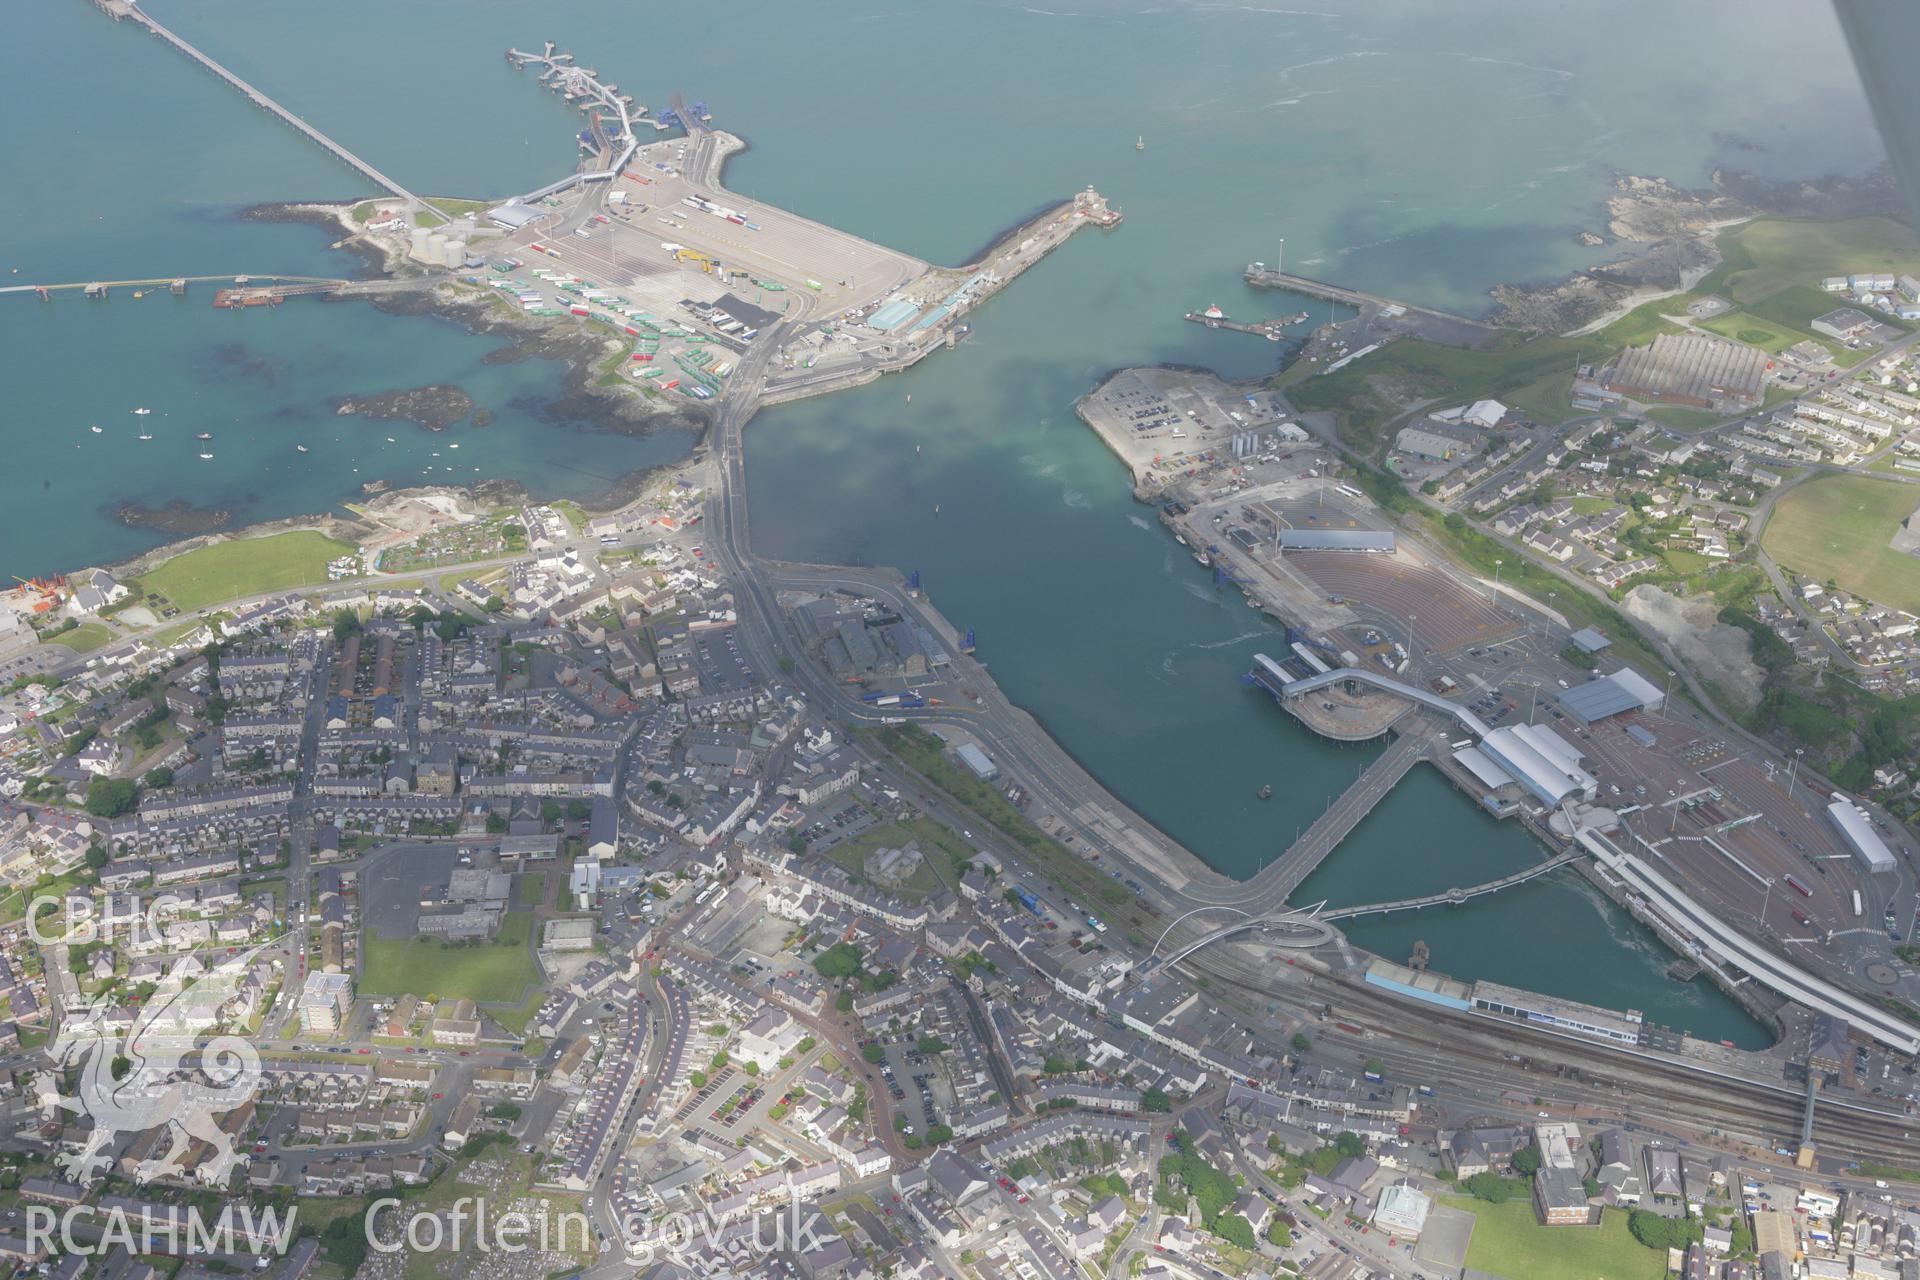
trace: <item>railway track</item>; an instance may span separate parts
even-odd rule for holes
[[[1435,1085],[1449,1107],[1511,1109],[1531,1115],[1534,1107],[1588,1113],[1599,1119],[1772,1151],[1798,1141],[1803,1104],[1795,1084],[1784,1079],[1775,1087],[1610,1050],[1516,1024],[1500,1023],[1438,1009],[1414,1009],[1369,988],[1336,978],[1317,978],[1310,994],[1293,985],[1271,984],[1257,966],[1224,953],[1200,954],[1185,962],[1217,983],[1259,994],[1310,1022],[1309,1034],[1351,1050],[1356,1057],[1377,1057],[1400,1079]],[[1863,1111],[1824,1097],[1816,1102],[1814,1138],[1823,1155],[1920,1167],[1920,1121],[1896,1112]],[[1335,1005],[1338,1017],[1377,1033],[1355,1035],[1340,1029],[1335,1021],[1317,1022],[1316,1011],[1327,1002]],[[1451,1090],[1491,1094],[1496,1103],[1444,1097]]]

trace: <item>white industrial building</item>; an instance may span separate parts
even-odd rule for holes
[[[1581,753],[1547,726],[1524,724],[1496,728],[1487,733],[1479,745],[1482,753],[1520,785],[1549,805],[1555,805],[1572,796],[1591,801],[1597,790],[1597,779],[1580,765]]]
[[[1601,831],[1586,826],[1577,830],[1576,840],[1595,855],[1602,872],[1639,894],[1654,911],[1691,940],[1698,953],[1720,963],[1734,965],[1771,990],[1817,1011],[1845,1019],[1853,1028],[1877,1042],[1909,1055],[1920,1052],[1920,1032],[1910,1023],[1759,946],[1723,922],[1636,855],[1627,854]]]
[[[1838,829],[1849,847],[1870,873],[1877,874],[1891,872],[1896,868],[1895,858],[1863,812],[1847,797],[1837,792],[1827,810],[1829,818]]]
[[[510,232],[520,230],[542,217],[542,211],[519,200],[510,200],[487,211],[487,217],[492,223]]]
[[[997,777],[999,770],[989,756],[973,743],[964,743],[957,748],[956,754],[969,770],[982,780],[990,781]]]

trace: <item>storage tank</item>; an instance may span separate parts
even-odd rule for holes
[[[430,233],[428,229],[417,227],[411,230],[409,254],[416,259],[425,259],[428,253]]]
[[[447,237],[439,232],[432,232],[429,237],[427,252],[424,259],[429,263],[436,265],[444,264],[446,256]]]
[[[440,262],[449,267],[457,268],[463,266],[466,256],[466,243],[464,240],[448,238],[443,247],[443,256]]]

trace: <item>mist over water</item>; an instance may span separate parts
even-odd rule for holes
[[[529,6],[498,0],[339,1],[325,6],[153,0],[154,14],[416,191],[491,198],[535,187],[571,165],[577,117],[501,56],[551,38],[653,106],[679,88],[752,143],[727,171],[733,187],[946,265],[968,259],[999,231],[1090,182],[1128,215],[1115,233],[1084,232],[974,317],[975,337],[898,379],[762,414],[748,431],[754,539],[768,554],[920,568],[936,604],[959,625],[975,625],[994,676],[1115,792],[1225,872],[1244,875],[1279,852],[1372,755],[1318,742],[1238,679],[1256,652],[1285,642],[1166,537],[1069,406],[1110,368],[1175,360],[1245,377],[1274,368],[1276,346],[1179,320],[1210,301],[1245,319],[1324,305],[1245,290],[1241,267],[1282,254],[1290,268],[1433,305],[1480,311],[1493,283],[1549,278],[1605,259],[1573,235],[1604,228],[1603,201],[1616,172],[1702,183],[1717,165],[1791,178],[1869,169],[1882,155],[1830,14],[1792,2],[1591,5],[1327,0],[1288,4],[1070,0],[936,5],[880,0],[810,8],[757,0],[646,17],[619,0]],[[553,362],[483,363],[501,339],[470,336],[447,322],[295,300],[271,312],[215,313],[203,286],[183,300],[0,297],[0,344],[9,374],[7,503],[0,503],[0,573],[46,572],[127,557],[159,539],[112,519],[119,504],[220,506],[246,521],[323,510],[360,495],[360,484],[516,478],[540,495],[582,495],[689,448],[684,432],[629,439],[553,413],[564,379]],[[362,179],[149,37],[72,0],[21,7],[11,25],[23,57],[0,85],[0,158],[21,191],[0,247],[0,284],[241,273],[345,274],[355,266],[312,227],[236,221],[248,205],[364,194]],[[1715,1035],[1755,1031],[1726,1001],[1660,980],[1664,958],[1568,876],[1446,914],[1355,928],[1355,940],[1401,959],[1417,927],[1446,971],[1540,986]],[[1314,878],[1393,890],[1433,871],[1523,862],[1536,852],[1523,834],[1482,821],[1467,798],[1417,773]],[[434,435],[405,423],[333,417],[330,399],[435,383],[463,386],[495,420]],[[181,439],[211,429],[213,461]],[[1789,75],[1744,71],[1788,59]]]

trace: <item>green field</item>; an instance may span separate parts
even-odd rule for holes
[[[111,640],[113,634],[109,628],[99,622],[86,622],[53,638],[53,642],[63,645],[79,653],[91,652]]]
[[[1844,296],[1827,293],[1815,286],[1802,284],[1785,289],[1734,314],[1796,330],[1833,353],[1836,363],[1844,367],[1854,366],[1874,354],[1878,347],[1852,349],[1839,342],[1816,336],[1809,326],[1813,320],[1835,309],[1853,306]],[[1904,330],[1909,326],[1880,312],[1869,312],[1877,319],[1897,330]]]
[[[1761,316],[1737,310],[1698,322],[1701,328],[1738,342],[1776,354],[1812,336],[1810,332],[1805,332],[1783,326]]]
[[[540,977],[528,946],[532,923],[531,912],[516,910],[505,913],[498,937],[490,943],[466,946],[450,945],[428,938],[385,939],[366,929],[362,936],[360,994],[393,996],[409,993],[446,999],[468,998],[482,1004],[520,1001],[527,987]]]
[[[1876,272],[1920,274],[1920,237],[1903,224],[1886,218],[1862,218],[1838,221],[1818,221],[1764,218],[1729,229],[1717,237],[1723,263],[1697,285],[1698,292],[1723,294],[1741,305],[1756,302],[1796,285],[1810,286],[1817,294],[1821,277]]]
[[[1720,424],[1726,420],[1724,416],[1705,410],[1673,405],[1658,405],[1646,409],[1647,416],[1665,425],[1684,431],[1700,431]]]
[[[492,201],[437,197],[428,197],[427,202],[441,214],[423,210],[415,213],[414,220],[416,227],[431,228],[443,225],[450,218],[458,218],[470,213],[477,213],[492,206]]]
[[[881,848],[898,848],[914,842],[922,854],[922,863],[898,890],[888,890],[915,895],[926,895],[947,886],[953,880],[951,859],[943,855],[943,851],[963,860],[970,859],[976,851],[956,833],[932,820],[917,819],[902,823],[886,823],[863,832],[855,838],[828,851],[826,857],[866,881],[865,863],[869,855]]]
[[[312,531],[298,530],[274,535],[218,543],[174,556],[137,580],[148,596],[161,595],[180,611],[194,611],[227,600],[327,582],[327,562],[356,550],[352,546]]]
[[[1762,547],[1783,566],[1897,608],[1920,611],[1920,558],[1898,552],[1887,545],[1897,527],[1920,503],[1920,486],[1856,476],[1827,476],[1805,482],[1781,497],[1762,534]]]
[[[1640,1245],[1629,1232],[1625,1212],[1606,1210],[1598,1227],[1540,1227],[1529,1200],[1518,1199],[1496,1204],[1465,1197],[1442,1197],[1443,1203],[1473,1214],[1476,1220],[1466,1259],[1466,1268],[1513,1280],[1659,1280],[1667,1274],[1665,1252]]]

